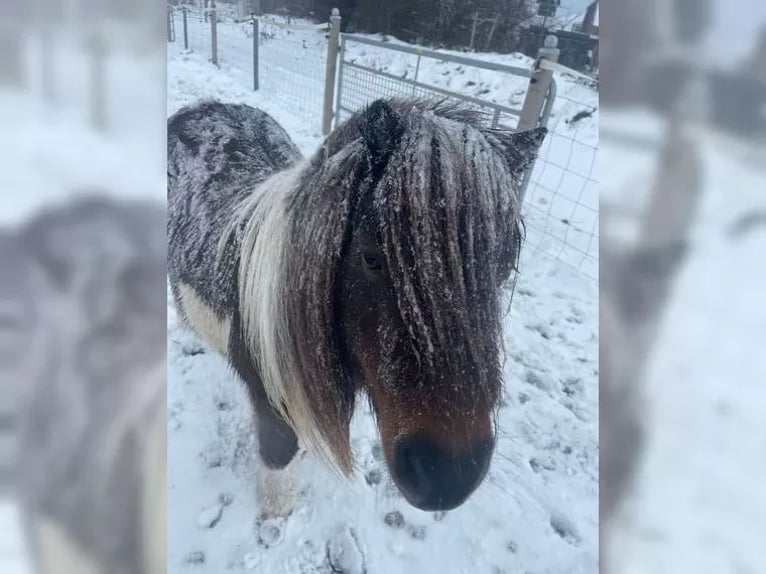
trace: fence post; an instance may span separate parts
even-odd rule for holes
[[[253,21],[253,69],[254,87],[254,91],[259,90],[259,21],[254,14],[252,15]]]
[[[469,46],[469,51],[474,51],[474,42],[479,16],[479,12],[477,11],[474,13]]]
[[[333,8],[330,17],[330,30],[328,42],[324,99],[322,130],[323,135],[329,134],[332,125],[334,94],[336,79],[337,60],[339,48],[341,17],[338,8]]]
[[[173,32],[173,8],[169,3],[167,6],[167,42],[169,43],[175,40]]]
[[[212,7],[209,12],[210,16],[211,34],[211,40],[212,62],[214,65],[218,66],[218,53],[217,30],[217,17],[216,6],[214,1],[211,2]]]
[[[53,44],[54,22],[46,20],[43,23],[41,30],[41,42],[40,46],[41,50],[41,86],[43,99],[47,104],[51,104],[55,102],[55,79],[54,69],[55,55]]]
[[[419,74],[419,70],[421,62],[421,56],[422,56],[420,47],[419,46],[417,50],[418,52],[417,56],[416,67],[413,82],[415,82],[417,82]],[[413,83],[412,88],[412,94],[414,97],[415,93],[415,84]]]
[[[90,43],[91,58],[90,79],[90,117],[92,125],[98,130],[103,131],[107,126],[105,89],[106,91],[106,54],[107,46],[100,30],[95,29],[91,32]]]
[[[188,11],[185,3],[182,7],[183,26],[184,42],[184,49],[188,51],[189,47],[188,36],[187,13]]]
[[[500,116],[500,109],[496,108],[493,114],[491,126],[492,129],[496,129],[498,127]]]
[[[517,131],[526,131],[540,126],[546,99],[550,89],[554,71],[541,66],[543,61],[557,62],[559,55],[559,51],[555,46],[555,40],[546,41],[547,46],[539,50],[532,77],[531,77],[517,126]],[[522,205],[534,166],[534,163],[525,173],[519,189],[519,203]]]
[[[336,127],[340,119],[342,98],[344,71],[344,56],[345,40],[341,38],[338,48],[339,52],[339,59],[337,75],[337,88],[335,96],[336,99],[335,104],[335,113],[332,119]]]
[[[559,50],[555,48],[541,48],[538,53],[538,56],[522,108],[518,124],[517,131],[525,131],[539,126],[542,113],[545,101],[553,75],[552,70],[542,67],[541,63],[545,60],[556,63],[559,56]]]

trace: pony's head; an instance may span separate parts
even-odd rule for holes
[[[281,362],[299,393],[286,399],[286,410],[300,434],[317,436],[343,470],[351,469],[349,426],[357,391],[366,391],[376,415],[385,456],[393,480],[410,503],[425,510],[450,509],[462,504],[485,477],[494,447],[493,418],[501,390],[501,321],[504,287],[516,265],[522,233],[516,190],[518,179],[531,163],[546,133],[544,128],[521,133],[485,127],[479,114],[453,105],[401,100],[379,100],[347,121],[329,136],[288,195],[283,269],[286,352]]]

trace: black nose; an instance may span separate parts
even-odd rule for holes
[[[473,445],[468,453],[455,456],[451,455],[432,442],[417,436],[399,439],[394,446],[393,477],[402,494],[414,506],[426,511],[450,510],[462,504],[482,481],[488,469],[494,445],[494,441],[481,441]]]

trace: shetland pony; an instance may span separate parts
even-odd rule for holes
[[[393,99],[378,100],[340,125],[306,161],[283,129],[268,114],[244,105],[203,102],[178,111],[168,121],[168,268],[172,292],[181,315],[212,346],[223,354],[247,386],[253,403],[263,475],[274,477],[258,491],[264,514],[287,514],[292,499],[284,486],[287,477],[267,472],[285,468],[297,452],[298,438],[331,467],[348,476],[353,466],[348,428],[358,393],[366,393],[376,417],[387,464],[394,482],[410,504],[425,510],[447,510],[461,505],[485,477],[495,445],[493,417],[501,389],[500,346],[504,286],[517,265],[522,234],[516,183],[532,162],[547,130],[541,128],[521,133],[487,127],[480,114],[452,104]]]

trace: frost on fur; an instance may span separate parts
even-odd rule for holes
[[[287,134],[266,113],[244,106],[207,102],[183,109],[169,120],[168,258],[171,286],[189,285],[217,317],[238,317],[243,342],[270,404],[327,463],[347,474],[352,470],[349,427],[357,392],[385,389],[395,404],[405,399],[429,404],[449,419],[495,408],[501,384],[499,353],[503,286],[516,266],[522,239],[520,209],[516,194],[518,180],[531,163],[545,135],[545,128],[523,133],[489,128],[480,114],[452,104],[393,99],[377,101],[338,127],[310,160],[303,161]],[[359,328],[343,299],[351,285],[364,279],[346,259],[362,233],[376,241],[388,275],[378,298],[389,297],[391,314],[377,333],[352,336]],[[377,413],[380,420],[389,417],[381,406]],[[364,337],[375,349],[359,347]]]

